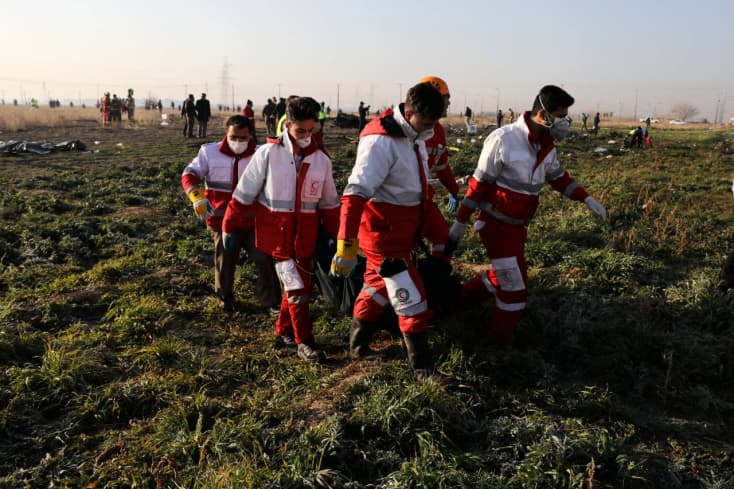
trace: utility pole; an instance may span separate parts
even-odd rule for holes
[[[721,97],[719,96],[718,95],[717,99],[715,111],[715,115],[713,120],[714,124],[718,124],[719,114],[719,108],[721,100]]]
[[[637,117],[638,97],[638,89],[636,89],[635,92],[635,100],[633,117],[634,121],[637,121]]]
[[[340,105],[340,85],[341,84],[337,83],[337,114],[339,113]]]

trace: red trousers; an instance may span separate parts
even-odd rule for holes
[[[275,334],[293,336],[297,344],[311,342],[313,338],[313,326],[310,318],[309,307],[310,293],[312,289],[312,257],[296,259],[296,266],[304,287],[300,289],[283,292],[279,314],[275,326]]]
[[[479,233],[491,262],[490,268],[463,285],[460,307],[469,307],[477,305],[487,300],[494,294],[495,302],[489,326],[489,333],[496,342],[502,344],[510,344],[525,307],[528,294],[527,287],[527,266],[524,254],[527,231],[525,227],[507,224],[492,217],[483,215],[482,218],[487,220]]]
[[[384,256],[377,252],[364,250],[367,261],[363,287],[356,300],[353,312],[355,318],[367,321],[378,321],[383,314],[386,306],[390,306],[395,308],[398,318],[398,324],[401,331],[405,334],[413,334],[426,331],[428,327],[428,320],[433,314],[427,304],[425,288],[422,279],[410,257],[410,249],[397,258],[403,258],[407,266],[407,274],[402,275],[397,294],[405,294],[407,290],[412,297],[407,297],[412,305],[405,307],[397,304],[395,297],[391,302],[385,280],[379,273]]]

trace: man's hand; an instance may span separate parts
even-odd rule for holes
[[[356,259],[358,248],[359,248],[357,239],[341,239],[337,241],[337,249],[332,261],[330,272],[331,275],[337,276],[346,277],[356,264],[357,260]]]
[[[449,239],[455,243],[459,243],[463,239],[467,225],[466,223],[462,223],[455,220],[451,226],[449,232]]]
[[[188,196],[193,205],[194,212],[198,216],[200,220],[204,220],[212,214],[213,214],[213,209],[210,203],[206,197],[205,192],[201,189],[196,188],[189,192]]]
[[[599,202],[589,195],[584,201],[584,202],[591,212],[602,221],[607,221],[607,212],[604,206]]]
[[[448,199],[447,204],[448,209],[451,213],[455,213],[458,209],[460,201],[459,196],[455,194],[451,194]]]

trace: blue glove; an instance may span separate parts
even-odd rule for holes
[[[459,196],[455,194],[451,194],[448,199],[447,204],[448,210],[452,213],[456,212],[458,209],[460,201],[459,200]]]
[[[236,244],[236,237],[234,233],[228,233],[224,232],[222,236],[223,238],[223,243],[224,251],[228,253],[234,251]]]

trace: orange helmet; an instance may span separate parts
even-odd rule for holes
[[[438,77],[434,76],[427,76],[420,79],[418,83],[428,83],[435,87],[440,93],[444,96],[450,95],[449,91],[448,86],[444,80]]]

